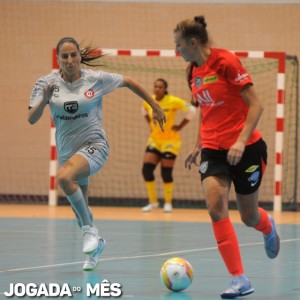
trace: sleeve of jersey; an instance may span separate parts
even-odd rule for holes
[[[228,82],[234,86],[239,87],[241,90],[245,85],[249,84],[253,84],[252,79],[250,75],[244,67],[237,56],[233,54],[229,56],[228,55],[225,65],[224,64],[225,70],[225,77]]]
[[[189,110],[191,106],[191,104],[180,98],[172,96],[173,106],[176,110],[181,110],[184,112],[190,111]]]
[[[177,104],[179,104],[178,108],[186,113],[185,118],[186,119],[190,121],[193,119],[196,113],[196,108],[189,103],[184,100],[183,100],[179,98],[180,102]]]
[[[31,94],[30,100],[29,107],[33,107],[39,102],[42,100],[44,92],[44,88],[46,87],[48,83],[46,77],[42,77],[36,82]]]
[[[112,73],[102,72],[103,86],[103,93],[104,95],[109,93],[122,86],[124,80],[122,75],[114,73]]]

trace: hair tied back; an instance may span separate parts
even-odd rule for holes
[[[202,28],[206,28],[207,24],[206,24],[204,16],[195,16],[194,19],[195,22],[200,24],[204,27]]]

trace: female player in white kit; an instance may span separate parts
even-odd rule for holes
[[[132,79],[118,74],[82,69],[80,63],[90,65],[90,62],[103,56],[90,47],[85,48],[81,50],[77,41],[71,37],[64,37],[57,43],[56,52],[60,70],[51,73],[38,79],[31,95],[28,120],[30,124],[34,124],[40,119],[47,104],[49,105],[53,121],[56,128],[56,141],[59,165],[57,176],[57,182],[65,194],[75,213],[83,233],[83,253],[88,254],[83,269],[87,271],[95,269],[98,263],[99,257],[106,244],[105,240],[98,235],[98,230],[93,224],[93,217],[88,205],[88,177],[99,171],[107,159],[109,148],[105,133],[102,127],[102,96],[120,87],[126,87],[143,99],[153,108],[153,118],[162,128],[165,121],[165,116],[161,108],[151,96],[143,87]]]

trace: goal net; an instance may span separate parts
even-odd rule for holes
[[[297,70],[296,59],[287,57],[284,53],[250,52],[235,52],[251,75],[259,98],[263,101],[265,109],[258,126],[268,146],[268,165],[261,188],[260,201],[269,204],[271,209],[274,201],[278,211],[283,206],[293,206],[296,200],[297,160],[297,81],[296,76]],[[149,135],[149,128],[141,113],[142,101],[127,89],[120,89],[110,94],[105,96],[103,100],[103,125],[110,143],[110,156],[102,170],[90,178],[89,194],[92,204],[107,205],[126,205],[130,206],[143,205],[147,198],[146,192],[141,171],[146,142]],[[185,80],[185,73],[186,63],[171,50],[125,50],[103,49],[108,55],[101,58],[101,63],[106,65],[100,68],[105,71],[117,73],[134,78],[142,84],[148,91],[152,91],[153,83],[157,78],[165,78],[169,84],[169,93],[189,101],[191,96]],[[198,127],[198,115],[182,130],[181,134],[183,143],[174,168],[174,204],[178,206],[187,206],[200,205],[203,198],[202,190],[197,167],[190,170],[184,169],[184,159],[195,144]],[[55,205],[58,196],[58,204],[67,203],[60,190],[56,194],[55,175],[55,163],[51,162],[50,175],[51,186],[50,195],[50,204]],[[160,176],[160,166],[155,170],[158,198],[163,199],[162,182]],[[236,199],[233,190],[230,195],[231,200]],[[179,113],[177,117],[179,122],[184,115]],[[56,160],[53,156],[53,144],[52,147],[52,160]],[[54,58],[54,68],[56,68],[56,59]]]

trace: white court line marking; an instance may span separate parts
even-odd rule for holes
[[[211,250],[217,250],[217,247],[209,247],[207,248],[200,248],[196,249],[184,250],[169,252],[154,254],[145,255],[131,256],[116,257],[100,259],[100,262],[107,261],[129,260],[135,259],[146,258],[155,257],[168,256],[185,253],[190,253],[206,251]],[[68,266],[80,264],[84,262],[85,261],[80,261],[78,262],[64,263],[60,264],[46,265],[31,267],[22,268],[5,270],[0,271],[0,273],[23,271],[38,269],[50,268],[62,266]],[[262,242],[258,242],[260,243],[248,243],[240,244],[240,247],[255,246],[265,244]],[[281,243],[287,243],[291,242],[300,241],[300,238],[295,238],[297,239],[293,239],[281,240]]]

